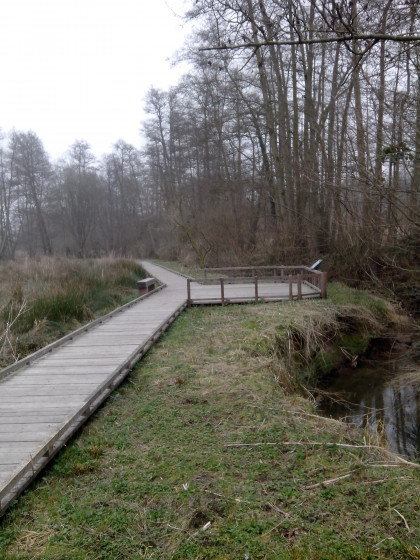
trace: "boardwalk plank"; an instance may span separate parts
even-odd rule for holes
[[[39,422],[35,422],[20,424],[15,422],[8,424],[4,423],[0,423],[0,434],[6,434],[29,433],[35,433],[49,432],[59,426],[60,422],[41,422],[37,421]]]
[[[48,384],[28,385],[3,388],[1,393],[3,402],[7,402],[7,398],[17,397],[19,400],[23,397],[28,398],[29,393],[29,398],[38,397],[60,397],[65,398],[71,396],[84,396],[87,392],[92,391],[97,387],[97,383],[84,384],[75,382],[72,384],[60,385],[54,384]]]
[[[13,451],[13,447],[15,443],[31,443],[31,450],[34,444],[39,443],[39,441],[46,441],[48,437],[50,437],[53,432],[53,426],[52,429],[43,431],[39,430],[35,432],[27,430],[23,431],[16,430],[15,432],[0,432],[0,453],[3,445],[7,450]]]
[[[34,365],[30,368],[26,368],[20,371],[26,376],[37,375],[41,373],[47,373],[52,374],[55,372],[62,374],[72,374],[74,373],[80,375],[84,373],[91,374],[112,373],[116,368],[112,365],[95,365],[77,364],[79,365],[71,364],[62,365],[44,363]],[[0,392],[1,390],[1,384],[0,386]]]
[[[41,412],[31,411],[25,414],[22,410],[19,414],[6,414],[0,412],[0,422],[3,428],[5,428],[9,425],[18,425],[20,424],[24,427],[33,424],[54,423],[58,427],[63,421],[66,415],[54,413],[54,411],[50,412],[47,411],[43,413]]]
[[[108,375],[100,373],[97,374],[93,373],[84,374],[73,370],[72,374],[63,375],[59,373],[55,374],[37,373],[39,374],[21,376],[13,381],[13,386],[22,386],[31,387],[36,383],[37,385],[42,384],[50,385],[59,383],[65,385],[74,384],[76,379],[77,384],[95,384],[95,387],[102,380],[106,379]]]
[[[46,407],[59,409],[61,403],[62,409],[66,410],[70,407],[76,407],[83,404],[84,400],[82,397],[74,397],[70,399],[66,397],[65,391],[63,389],[63,396],[62,403],[56,396],[52,397],[40,396],[34,397],[30,395],[24,396],[13,396],[15,397],[8,396],[2,397],[0,405],[0,410],[8,410],[9,408],[13,411],[15,406],[21,406],[33,410],[36,406],[40,407]]]
[[[37,448],[41,447],[44,441],[45,440],[41,437],[36,440],[28,441],[20,442],[22,441],[16,441],[12,442],[8,441],[6,442],[0,441],[0,456],[6,455],[6,458],[9,454],[13,455],[17,453],[27,454],[32,452],[36,452]],[[2,460],[1,463],[5,464]]]

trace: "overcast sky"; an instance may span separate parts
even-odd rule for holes
[[[143,117],[144,95],[151,86],[165,88],[175,83],[182,72],[182,68],[172,68],[168,60],[175,51],[181,47],[187,31],[178,15],[184,12],[184,0],[1,0],[0,39],[0,129],[6,132],[13,128],[24,131],[33,130],[41,139],[47,152],[54,158],[61,156],[76,139],[86,140],[97,156],[110,151],[114,142],[121,138],[136,146],[140,146],[139,124]]]

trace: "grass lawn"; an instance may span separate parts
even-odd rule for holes
[[[290,365],[306,368],[312,358],[297,334],[306,324],[308,336],[318,341],[322,317],[332,317],[333,301],[307,301],[288,303],[188,309],[139,364],[123,386],[106,403],[0,522],[0,558],[4,560],[31,559],[54,560],[79,559],[236,559],[387,559],[420,558],[419,491],[420,469],[371,446],[379,441],[365,433],[364,438],[345,424],[318,416],[312,402],[296,392]],[[296,351],[287,356],[287,343],[294,343]]]

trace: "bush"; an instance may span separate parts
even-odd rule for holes
[[[1,288],[0,311],[0,332],[4,334],[1,339],[2,348],[1,367],[47,344],[53,340],[74,329],[82,323],[90,320],[136,297],[136,281],[147,276],[140,265],[133,261],[120,259],[74,260],[59,258],[45,258],[39,261],[9,262],[0,267],[0,284]]]

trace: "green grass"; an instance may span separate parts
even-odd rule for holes
[[[342,447],[333,444],[363,444],[348,425],[318,416],[308,401],[291,391],[280,373],[276,337],[284,322],[302,324],[313,312],[325,314],[336,305],[333,301],[307,302],[191,309],[182,314],[121,387],[33,485],[7,513],[0,525],[0,556],[1,560],[130,559],[309,559],[313,560],[352,559],[419,558],[419,469],[391,461],[390,457],[373,448]],[[259,445],[231,448],[231,443]],[[272,347],[274,352],[261,352],[258,345],[265,349]]]

